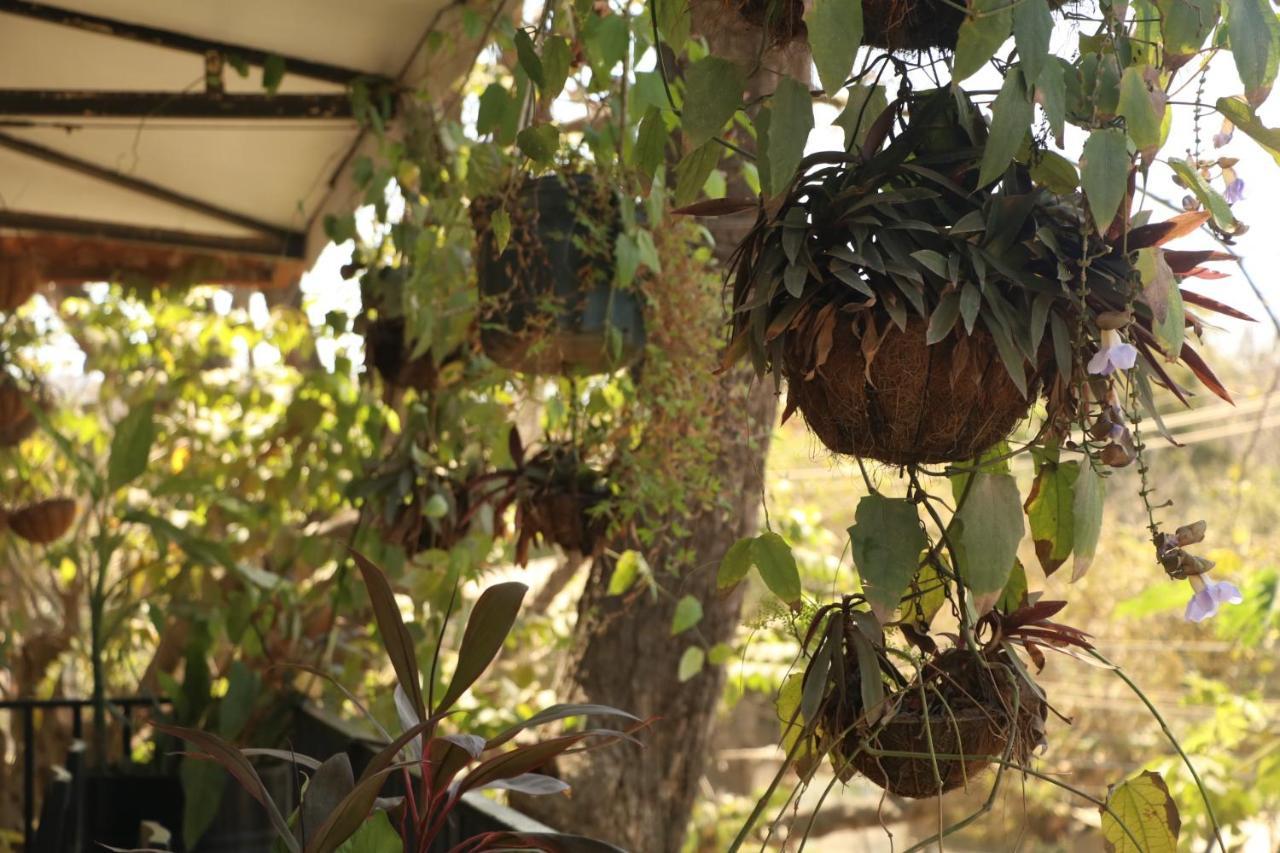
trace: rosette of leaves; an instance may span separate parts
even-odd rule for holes
[[[1222,392],[1210,369],[1183,340],[1184,314],[1178,278],[1203,272],[1202,263],[1223,256],[1210,252],[1164,252],[1160,246],[1204,221],[1199,215],[1099,235],[1078,201],[1035,186],[1017,163],[984,185],[981,166],[988,142],[986,124],[970,105],[941,90],[894,102],[873,123],[861,151],[810,155],[776,208],[767,209],[737,251],[732,278],[734,321],[727,361],[748,356],[758,372],[789,380],[788,415],[798,408],[830,450],[901,464],[971,459],[1006,436],[1026,414],[1039,389],[1056,382],[1070,386],[1084,378],[1081,365],[1100,340],[1099,315],[1133,310],[1133,336],[1156,380],[1177,389],[1159,361],[1179,357],[1212,389]],[[1236,314],[1213,300],[1191,294],[1186,299],[1208,310]]]

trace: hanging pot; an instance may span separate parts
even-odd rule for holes
[[[884,318],[878,322],[888,328],[876,331],[874,315],[867,311],[854,323],[836,312],[829,353],[821,365],[811,369],[813,340],[789,332],[786,344],[784,371],[788,380],[788,412],[798,407],[812,431],[833,452],[864,457],[898,465],[972,460],[1007,436],[1027,414],[1036,395],[1032,389],[1025,398],[1005,369],[991,335],[979,327],[966,336],[961,330],[932,345],[926,343],[927,322],[912,315],[903,331]]]
[[[0,257],[0,312],[10,312],[15,310],[26,302],[37,290],[41,281],[39,266],[29,258],[10,255]]]
[[[32,544],[45,545],[53,542],[65,535],[75,520],[77,509],[75,500],[67,498],[56,498],[38,502],[8,513],[8,527],[14,533]]]
[[[917,681],[903,687],[895,699],[897,710],[887,723],[871,725],[871,735],[852,724],[862,709],[829,708],[824,726],[828,732],[846,732],[831,744],[831,760],[846,778],[855,770],[889,793],[910,798],[930,798],[966,785],[1006,752],[1013,763],[1023,763],[1042,741],[1047,708],[1024,681],[1016,691],[1011,679],[1018,677],[1001,652],[980,654],[960,649],[949,649],[924,665],[923,686]],[[856,686],[856,664],[849,675]],[[929,707],[922,706],[922,694],[928,697]],[[882,752],[893,755],[872,754],[867,747]],[[847,695],[858,694],[854,685]]]
[[[400,388],[412,388],[422,391],[429,391],[435,388],[438,372],[430,352],[411,359],[411,344],[406,339],[406,323],[402,317],[386,319],[379,319],[368,323],[364,333],[366,363],[374,368],[388,384]]]
[[[12,379],[2,379],[0,383],[0,447],[11,447],[17,445],[34,431],[37,425],[25,403],[26,396]]]
[[[642,354],[645,340],[642,306],[637,292],[615,286],[614,244],[621,226],[617,195],[586,174],[554,175],[525,181],[513,200],[504,205],[511,219],[510,240],[499,254],[491,223],[493,214],[505,204],[497,197],[476,198],[470,208],[477,235],[476,259],[479,287],[483,302],[480,319],[482,348],[490,358],[508,369],[535,374],[591,374],[611,372],[631,364]]]

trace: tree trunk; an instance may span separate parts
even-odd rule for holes
[[[592,752],[557,769],[572,787],[571,797],[522,798],[518,806],[557,828],[608,840],[636,853],[679,853],[710,748],[710,733],[724,685],[724,668],[708,664],[692,679],[681,684],[677,676],[680,657],[698,640],[707,647],[733,640],[742,604],[741,589],[722,594],[715,586],[719,559],[738,538],[756,533],[762,493],[764,465],[776,412],[776,397],[772,381],[756,381],[748,367],[727,373],[718,385],[707,436],[689,435],[689,442],[713,438],[721,449],[714,474],[717,493],[704,507],[671,520],[665,529],[684,529],[686,535],[646,554],[657,580],[670,595],[607,596],[612,560],[596,560],[579,604],[574,654],[567,671],[569,684],[560,691],[562,701],[586,701],[610,705],[656,721],[640,734],[643,750],[626,744]],[[807,46],[767,53],[759,63],[760,29],[744,24],[724,0],[694,0],[694,27],[708,38],[713,52],[758,72],[749,81],[749,96],[773,91],[779,70],[803,81],[810,80]],[[716,240],[716,256],[722,268],[755,219],[751,213],[706,221]],[[688,594],[698,599],[704,610],[696,635],[669,636],[676,602]],[[748,194],[741,180],[733,180],[730,195]],[[689,565],[682,575],[670,575],[668,566]],[[690,365],[690,370],[712,370],[714,364]]]

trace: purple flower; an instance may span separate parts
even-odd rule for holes
[[[1221,605],[1225,603],[1240,604],[1244,599],[1239,589],[1228,581],[1207,582],[1202,575],[1191,575],[1187,578],[1195,591],[1186,608],[1185,619],[1189,621],[1199,623],[1217,614]]]
[[[1135,347],[1123,341],[1118,331],[1104,328],[1100,348],[1087,365],[1088,372],[1092,374],[1106,376],[1117,370],[1127,370],[1134,367],[1138,353]]]
[[[1225,193],[1225,199],[1228,204],[1233,204],[1243,199],[1245,184],[1242,178],[1236,177],[1228,183]]]
[[[1227,131],[1214,134],[1212,141],[1214,148],[1220,148],[1230,142],[1233,136],[1233,130],[1227,130]]]

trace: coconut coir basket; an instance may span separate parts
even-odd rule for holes
[[[833,745],[832,757],[838,766],[849,765],[877,785],[898,796],[928,799],[965,785],[1007,752],[1012,762],[1023,763],[1042,741],[1047,707],[1024,682],[1014,687],[1015,669],[1001,662],[1004,654],[984,655],[952,648],[925,665],[924,678],[928,707],[923,705],[918,681],[902,688],[895,715],[870,737],[852,731]],[[828,710],[828,728],[846,730],[848,714],[838,707]],[[867,747],[872,749],[893,755],[873,754]]]
[[[965,18],[964,4],[937,0],[862,0],[863,33],[862,44],[891,51],[922,51],[955,48],[959,29]],[[729,4],[744,21],[767,29],[772,44],[785,44],[808,33],[803,18],[804,0],[734,0]],[[1057,8],[1062,2],[1050,0],[1050,8]]]
[[[1006,371],[990,334],[978,327],[970,336],[958,331],[931,346],[926,343],[926,322],[912,315],[904,330],[881,320],[882,330],[871,332],[866,316],[856,329],[853,322],[836,322],[825,362],[813,369],[812,343],[796,332],[788,333],[785,366],[789,390],[788,411],[798,407],[813,432],[832,451],[899,465],[970,460],[1005,438],[1028,413],[1032,400],[1023,396]],[[864,346],[872,352],[870,367]]]

